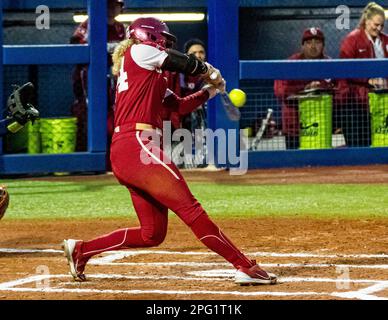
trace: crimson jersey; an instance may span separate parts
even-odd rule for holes
[[[157,47],[152,44],[142,44],[133,44],[124,55],[118,80],[116,95],[115,127],[127,123],[135,123],[137,122],[150,124],[158,128],[162,128],[162,124],[163,100],[165,98],[168,81],[167,75],[160,68],[168,54],[162,49]]]

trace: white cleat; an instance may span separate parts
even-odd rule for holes
[[[86,281],[86,276],[85,278],[84,270],[86,263],[86,262],[82,263],[82,261],[80,257],[80,252],[78,252],[77,244],[81,242],[81,240],[67,239],[69,240],[64,240],[63,243],[62,247],[64,251],[64,255],[66,258],[70,269],[70,273],[73,277],[75,281],[82,282]]]
[[[277,283],[277,275],[270,273],[268,273],[259,267],[260,266],[256,264],[249,268],[244,267],[240,267],[236,272],[235,277],[235,283],[242,285],[256,285],[260,284],[269,285]]]

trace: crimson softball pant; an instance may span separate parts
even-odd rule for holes
[[[131,248],[140,248],[156,246],[162,243],[166,236],[168,220],[168,208],[176,213],[181,220],[192,229],[197,238],[210,249],[222,256],[237,268],[240,266],[249,267],[253,264],[226,236],[210,219],[200,204],[191,193],[183,177],[175,165],[169,160],[155,141],[144,136],[141,130],[121,133],[114,133],[111,150],[111,160],[113,172],[120,183],[127,187],[131,195],[134,207],[140,222],[140,227],[120,229],[90,241],[84,241],[81,249],[84,259],[88,259],[92,256],[110,250],[115,250]]]

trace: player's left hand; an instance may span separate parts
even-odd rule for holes
[[[208,82],[204,87],[203,85],[202,90],[207,90],[209,93],[209,99],[213,98],[214,97],[221,92],[225,92],[226,88],[226,83],[225,79],[222,78],[222,81],[217,85],[209,84]]]
[[[34,96],[35,92],[33,84],[29,82],[21,86],[14,86],[14,90],[8,99],[7,105],[8,109],[8,117],[14,120],[23,126],[29,121],[35,122],[34,121],[39,118],[39,112],[33,104]]]
[[[216,68],[214,67],[210,64],[206,62],[207,68],[208,66],[208,71],[204,76],[204,81],[209,84],[211,84],[217,87],[222,83],[223,79],[223,78],[220,71]]]
[[[207,84],[202,87],[203,92],[204,91],[208,91],[209,95],[209,100],[216,96],[218,93],[218,89],[217,91],[216,87],[211,84]]]

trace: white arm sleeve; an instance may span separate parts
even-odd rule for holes
[[[156,68],[160,68],[164,61],[168,55],[165,51],[162,51],[154,47],[149,45],[140,44],[136,44],[131,46],[131,55],[136,64],[145,69],[150,70],[155,70]]]

